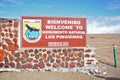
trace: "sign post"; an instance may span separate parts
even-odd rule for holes
[[[117,63],[117,58],[116,51],[116,47],[113,43],[113,48],[114,60],[114,66],[116,69],[118,64]]]
[[[86,18],[67,17],[45,17],[37,16],[39,17],[31,16],[22,16],[22,20],[21,33],[21,43],[22,41],[21,46],[23,48],[42,48],[40,47],[45,48],[61,48],[78,47],[85,47],[86,45]]]

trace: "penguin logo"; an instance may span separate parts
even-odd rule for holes
[[[30,27],[28,24],[24,25],[28,28],[27,29],[25,33],[25,35],[28,39],[33,40],[37,39],[39,36],[39,29],[34,28],[36,27]]]
[[[33,26],[28,23],[23,24],[25,25],[24,28],[25,28],[24,31],[24,39],[28,42],[33,43],[39,41],[41,37],[41,31],[40,27],[36,26],[35,27],[36,22],[35,24],[33,23],[31,24],[34,24],[34,26]]]

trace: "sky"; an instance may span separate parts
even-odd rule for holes
[[[76,17],[83,17],[87,18],[87,33],[99,34],[106,33],[120,33],[120,0],[0,0],[0,18],[19,18],[19,20],[21,16],[53,16]]]

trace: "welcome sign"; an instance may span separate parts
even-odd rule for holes
[[[41,47],[50,48],[68,47],[85,47],[86,45],[86,18],[82,18],[66,17],[41,17],[27,16],[23,16],[22,18],[21,35],[21,47],[26,48],[34,47],[37,48]]]

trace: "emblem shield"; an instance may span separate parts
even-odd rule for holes
[[[42,25],[42,24],[41,20],[34,19],[30,20],[32,19],[23,19],[23,37],[26,41],[30,43],[34,43],[40,40],[41,39],[41,35],[42,35],[41,31],[42,27],[41,29]]]

